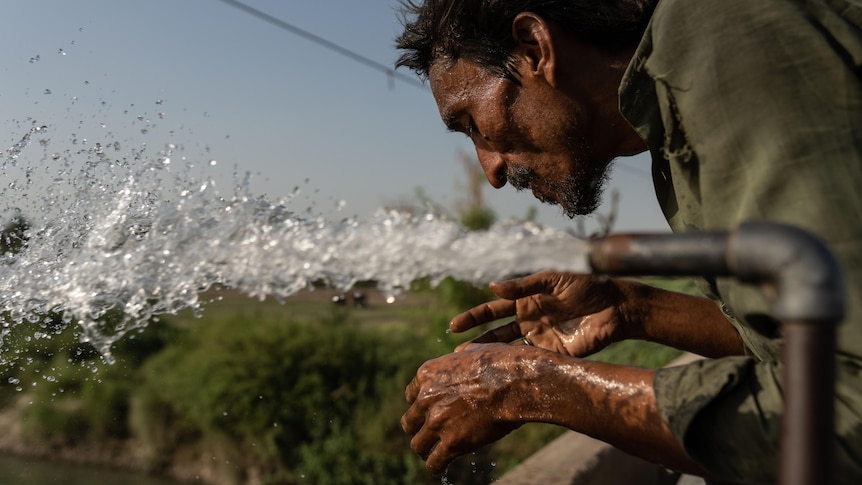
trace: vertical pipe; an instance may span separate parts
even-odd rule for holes
[[[591,241],[589,258],[595,273],[636,276],[656,275],[673,276],[732,276],[743,282],[760,285],[774,296],[772,314],[783,322],[784,342],[783,355],[784,410],[781,427],[781,453],[778,474],[781,485],[809,485],[815,483],[831,483],[834,476],[834,414],[835,326],[844,317],[844,289],[839,267],[823,243],[810,234],[788,225],[761,222],[743,224],[731,233],[687,233],[668,235],[618,235]]]
[[[784,367],[783,372],[784,394],[784,413],[782,417],[779,483],[784,485],[834,484],[834,392],[835,358],[835,329],[833,325],[823,325],[818,322],[790,321],[784,323]]]

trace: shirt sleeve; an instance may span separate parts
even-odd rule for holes
[[[839,483],[858,483],[862,476],[862,307],[862,157],[862,88],[860,84],[862,41],[859,26],[845,19],[860,13],[857,2],[770,0],[662,0],[647,33],[653,48],[641,67],[655,83],[663,128],[658,176],[667,180],[673,206],[664,206],[673,230],[728,230],[747,220],[768,220],[788,223],[808,230],[827,242],[845,272],[849,312],[838,334],[836,420]],[[716,359],[658,371],[654,384],[658,405],[666,421],[693,459],[721,479],[749,483],[775,483],[782,398],[780,374],[780,324],[769,316],[769,304],[758,289],[727,279],[714,281],[715,294],[729,307],[729,318],[739,330],[750,352],[750,357]]]
[[[702,466],[722,479],[737,483],[775,483],[775,469],[778,453],[777,447],[781,409],[780,396],[781,390],[776,374],[778,366],[757,364],[753,358],[735,357],[700,361],[687,365],[659,370],[655,377],[654,388],[664,419],[674,434],[680,438],[690,456]]]

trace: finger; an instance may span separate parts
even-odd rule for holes
[[[457,453],[453,453],[445,443],[441,441],[426,458],[426,468],[433,477],[440,477],[445,475],[447,467],[453,460],[459,456]]]
[[[428,458],[439,441],[439,436],[425,427],[415,434],[415,436],[411,439],[410,446],[412,450],[424,460]]]
[[[420,432],[425,423],[425,414],[415,406],[411,406],[403,416],[400,421],[402,429],[406,434],[414,435]]]
[[[472,339],[469,343],[480,343],[484,344],[489,343],[506,343],[511,342],[522,337],[522,333],[519,323],[515,320],[504,325],[491,329]],[[466,344],[463,344],[458,347],[462,347]]]
[[[477,346],[477,344],[475,344],[472,340],[463,343],[459,345],[456,349],[456,351],[464,351]]]
[[[415,376],[407,386],[405,390],[405,398],[408,404],[411,405],[415,402],[421,386]]]
[[[551,293],[555,287],[560,281],[562,274],[551,271],[544,271],[519,278],[491,283],[489,287],[495,295],[501,298],[509,300],[514,300],[532,295],[543,293]]]
[[[514,316],[516,307],[514,301],[506,300],[496,300],[475,307],[454,317],[450,323],[450,329],[456,333],[468,330],[482,324],[487,323],[503,318]]]

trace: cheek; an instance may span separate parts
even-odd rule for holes
[[[555,186],[562,179],[570,177],[573,169],[572,158],[566,154],[555,154],[542,157],[538,160],[536,171]]]
[[[518,132],[523,134],[525,140],[535,152],[550,154],[560,154],[569,152],[569,139],[568,132],[571,128],[567,119],[558,107],[539,104],[532,104],[520,110],[512,109],[512,120]]]
[[[590,159],[590,151],[584,140],[584,133],[579,127],[576,108],[564,98],[556,97],[528,97],[526,93],[516,99],[509,107],[508,114],[512,132],[517,135],[509,138],[517,140],[517,146],[513,149],[512,158],[516,160],[516,164],[524,166],[543,178],[554,179],[571,176],[585,161]]]

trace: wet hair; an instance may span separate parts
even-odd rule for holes
[[[467,59],[499,76],[515,80],[512,58],[515,42],[512,33],[512,22],[520,12],[532,12],[547,20],[555,22],[572,35],[609,49],[637,45],[659,0],[401,0],[401,15],[404,32],[396,38],[396,47],[403,51],[396,63],[397,67],[408,67],[426,80],[432,64],[440,60],[452,63],[461,58]]]

